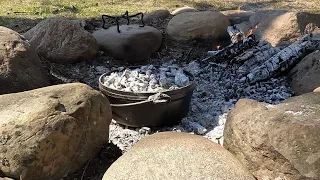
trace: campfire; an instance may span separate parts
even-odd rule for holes
[[[145,127],[137,128],[126,127],[113,122],[110,127],[110,138],[112,142],[118,146],[124,151],[128,150],[134,143],[147,134],[164,131],[173,131],[192,132],[203,136],[217,143],[223,144],[223,131],[227,115],[239,99],[244,98],[253,99],[262,102],[273,104],[278,104],[292,96],[293,92],[289,86],[285,76],[276,76],[289,69],[317,46],[317,43],[313,27],[309,27],[305,35],[297,41],[286,48],[278,47],[273,47],[269,42],[259,39],[257,32],[257,28],[263,27],[258,24],[253,26],[249,34],[236,26],[229,26],[227,30],[230,36],[231,42],[227,47],[222,43],[217,44],[212,47],[213,51],[206,52],[207,56],[204,60],[198,59],[202,55],[199,50],[197,58],[187,57],[191,62],[170,56],[171,61],[168,61],[164,64],[160,64],[160,57],[156,59],[146,66],[152,69],[150,65],[156,66],[175,67],[181,72],[182,69],[192,74],[197,85],[193,92],[190,104],[189,113],[183,118],[181,122],[169,127],[154,128],[150,128],[146,132]],[[116,62],[111,61],[111,65],[103,65],[97,62],[84,66],[70,65],[68,71],[53,71],[63,78],[67,75],[67,80],[71,81],[80,77],[81,82],[85,82],[93,87],[98,88],[98,84],[96,80],[104,73],[118,72],[116,81],[112,82],[103,82],[114,91],[111,85],[121,85],[119,90],[123,90],[125,94],[145,91],[149,89],[149,93],[155,90],[155,92],[161,91],[158,87],[162,88],[158,78],[154,79],[151,75],[149,80],[143,81],[144,85],[136,83],[134,86],[130,87],[129,76],[121,82],[119,77],[125,71],[126,67],[120,67],[125,64],[115,64]],[[141,66],[138,74],[132,69],[126,73],[136,76],[140,74],[147,75]],[[54,64],[55,69],[61,69],[67,66],[65,65]],[[173,82],[173,76],[166,76],[167,82]],[[177,88],[173,83],[169,83],[168,87]],[[155,69],[154,74],[159,77],[160,73]],[[67,74],[70,68],[74,73]],[[108,64],[109,59],[106,59],[105,64]],[[167,97],[161,97],[161,101]],[[141,21],[136,21],[139,25]],[[165,73],[171,72],[171,69]],[[149,112],[148,109],[143,112]]]
[[[282,49],[276,47],[272,47],[271,44],[264,40],[259,40],[254,33],[254,29],[258,28],[258,24],[245,35],[241,29],[234,25],[235,26],[229,26],[227,30],[230,36],[232,44],[222,49],[218,45],[216,51],[207,51],[208,57],[201,61],[205,64],[217,65],[220,63],[227,65],[233,64],[235,63],[239,65],[237,72],[238,76],[242,76],[242,81],[246,81],[253,83],[265,80],[287,71],[300,61],[303,57],[312,52],[318,47],[319,43],[318,39],[314,38],[313,32],[309,32],[286,48]]]

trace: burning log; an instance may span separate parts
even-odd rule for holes
[[[239,55],[245,51],[257,45],[258,45],[259,41],[256,41],[255,35],[253,33],[253,29],[251,29],[246,36],[242,30],[238,27],[239,26],[234,25],[232,26],[228,26],[227,31],[230,37],[232,44],[221,50],[213,51],[209,51],[208,50],[207,55],[211,56],[211,58],[209,57],[204,59],[203,61],[210,60],[212,60],[219,63],[220,61],[221,63],[223,59],[229,59],[228,64],[230,60]],[[247,52],[249,53],[243,55],[244,59],[249,58],[253,55],[253,52]],[[259,26],[257,25],[256,24],[255,29]],[[266,43],[264,40],[262,43]]]
[[[287,47],[282,50],[276,47],[272,47],[270,43],[262,40],[257,42],[253,33],[252,35],[253,29],[245,36],[241,30],[236,26],[228,26],[228,32],[233,43],[230,45],[220,50],[216,51],[209,51],[208,53],[209,57],[203,60],[204,61],[209,60],[209,64],[216,64],[227,60],[227,64],[234,62],[243,63],[238,69],[237,73],[241,75],[247,75],[240,80],[244,81],[248,81],[252,83],[263,80],[267,79],[275,75],[277,75],[288,70],[301,60],[304,56],[313,51],[317,48],[319,43],[319,39],[313,35],[314,33],[307,34],[294,43]]]
[[[227,31],[231,39],[232,44],[236,43],[244,39],[245,37],[244,33],[240,28],[235,25],[231,26],[228,26]]]
[[[262,64],[262,65],[255,68],[245,77],[241,80],[247,80],[252,83],[263,80],[267,79],[282,72],[286,71],[297,63],[307,54],[311,52],[317,48],[318,44],[318,42],[312,41],[303,41],[307,38],[303,37],[301,40],[297,41],[281,51],[276,54]]]
[[[250,51],[242,55],[240,55],[249,49],[250,49],[258,45],[259,41],[257,41],[254,34],[253,33],[253,29],[250,30],[247,35],[244,35],[243,31],[238,27],[235,25],[231,26],[228,26],[227,31],[228,32],[232,42],[232,44],[226,47],[221,50],[213,51],[208,51],[207,53],[208,57],[201,61],[206,61],[208,60],[213,61],[217,63],[221,63],[223,60],[227,59],[227,64],[228,64],[234,60],[238,61],[245,60],[253,56],[254,52],[250,52]],[[233,59],[238,56],[242,56],[242,58],[238,59]],[[268,44],[264,41],[262,41],[262,45]],[[258,48],[257,51],[259,50]]]
[[[221,50],[215,51],[210,51],[206,54],[210,56],[202,61],[208,61],[206,60],[217,62],[215,63],[220,63],[224,61],[225,60],[227,60],[227,64],[228,63],[235,57],[241,54],[248,49],[249,49],[257,45],[258,43],[256,40],[254,35],[252,34],[242,40],[239,41],[226,47]]]

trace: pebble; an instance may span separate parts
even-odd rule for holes
[[[200,135],[205,134],[207,131],[207,129],[199,124],[195,122],[189,122],[189,126],[193,129],[193,131]]]
[[[143,128],[139,129],[139,134],[143,134],[146,135],[150,133],[151,131],[152,130],[148,127],[141,127]]]

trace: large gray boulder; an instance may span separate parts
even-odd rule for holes
[[[227,32],[227,27],[231,24],[226,16],[219,12],[209,11],[204,11],[202,12],[188,12],[176,15],[169,22],[167,28],[167,32],[173,39],[178,40],[184,41],[191,40],[197,38],[210,38],[214,40],[226,39],[230,38]]]
[[[88,60],[94,57],[98,52],[98,46],[97,42],[92,35],[77,24],[65,18],[61,17],[56,17],[52,18],[49,18],[42,21],[24,34],[25,38],[29,40],[31,45],[35,48],[38,54],[46,58],[52,62],[61,63],[63,64],[79,62],[79,61]]]
[[[0,94],[14,93],[33,89],[42,87],[50,85],[50,82],[39,58],[35,51],[25,39],[16,32],[10,29],[0,26],[0,90]]]
[[[314,23],[319,26],[320,24],[320,14],[312,14],[304,12],[290,12],[283,10],[263,10],[257,12],[250,17],[250,22],[252,25],[252,27],[258,26],[258,28],[254,30],[254,33],[264,40],[266,40],[275,46],[282,42],[282,41],[286,41],[300,37],[304,31],[306,25],[310,23]]]
[[[135,63],[144,62],[148,61],[152,53],[156,51],[160,48],[162,41],[162,33],[155,28],[149,26],[139,27],[139,25],[120,25],[120,33],[117,32],[117,26],[113,26],[107,29],[101,29],[93,33],[93,37],[94,36],[98,42],[102,50],[114,57],[121,60],[124,60],[130,63]]]
[[[289,83],[293,91],[296,95],[300,95],[305,93],[312,92],[315,88],[320,87],[320,51],[317,51],[310,54],[301,60],[289,73]]]
[[[176,180],[189,179],[196,180],[200,179],[211,180],[253,180],[253,177],[229,152],[219,145],[203,137],[184,133],[170,132],[158,133],[142,139],[131,149],[122,156],[115,162],[111,166],[104,175],[103,180],[161,180],[165,179]]]
[[[78,83],[66,84],[47,87],[34,90],[0,96],[0,170],[5,176],[25,180],[44,180],[61,178],[68,173],[72,173],[85,164],[85,162],[94,157],[99,151],[104,143],[108,142],[109,126],[111,119],[111,109],[108,100],[99,92],[86,85]]]
[[[224,133],[224,147],[236,156],[253,174],[258,179],[274,179],[279,177],[283,179],[298,180],[299,179],[313,180],[320,179],[320,118],[320,93],[308,93],[303,95],[291,98],[278,105],[272,105],[258,102],[253,100],[243,99],[238,101],[235,107],[228,116]]]

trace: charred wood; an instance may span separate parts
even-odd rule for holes
[[[279,52],[280,52],[280,48],[276,47],[277,48],[272,47],[271,48],[263,50],[264,51],[255,52],[253,56],[249,59],[245,59],[247,60],[238,68],[238,74],[248,74],[250,71],[251,70],[257,67],[262,65],[265,61],[269,59],[274,55]]]
[[[231,61],[234,62],[245,61],[253,57],[254,55],[255,57],[255,53],[256,53],[267,50],[273,47],[272,46],[270,43],[269,43],[263,40],[261,40],[257,45],[252,48],[247,50],[238,56],[237,56]]]
[[[262,65],[257,67],[250,71],[250,73],[246,76],[246,80],[252,83],[264,80],[276,75],[280,74],[282,72],[286,71],[292,67],[297,63],[306,55],[316,49],[318,45],[318,42],[312,41],[302,41],[306,39],[304,38],[303,37],[301,41],[297,41],[286,48],[279,52],[263,63],[262,64]]]
[[[257,45],[258,43],[258,41],[256,41],[255,36],[252,34],[236,43],[232,44],[231,45],[226,47],[221,50],[215,51],[210,51],[206,54],[212,57],[209,57],[202,61],[212,61],[216,63],[220,63],[226,61],[227,61],[228,64],[232,59],[241,54],[247,50]]]
[[[230,37],[232,44],[236,43],[244,39],[245,38],[245,34],[244,33],[238,26],[234,25],[232,26],[228,26],[227,31]]]

